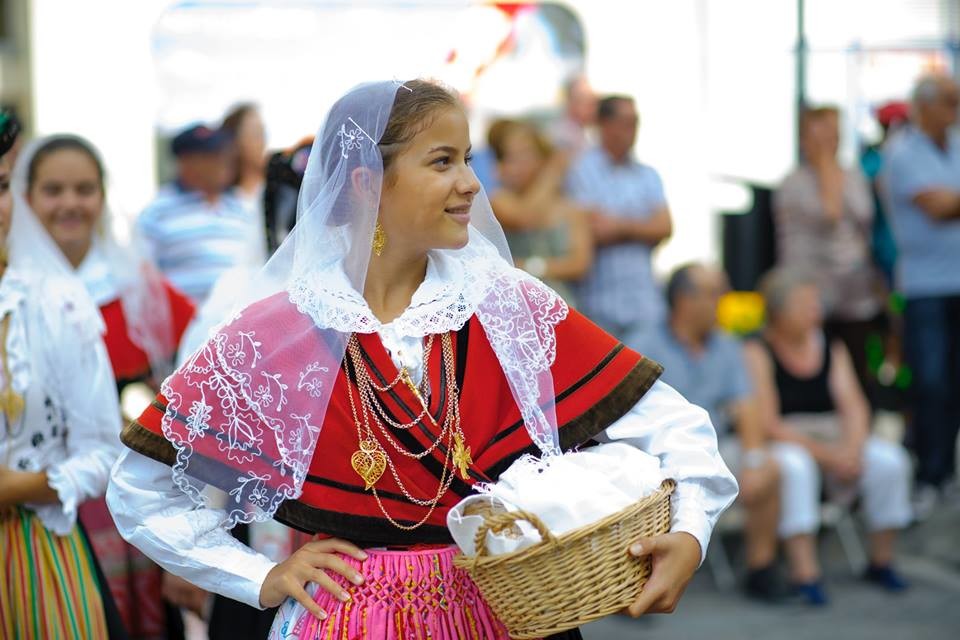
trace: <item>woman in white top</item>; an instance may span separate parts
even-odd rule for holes
[[[171,285],[152,264],[135,238],[122,244],[113,233],[113,219],[107,203],[107,175],[101,154],[89,140],[70,134],[60,134],[33,139],[18,156],[18,163],[26,168],[25,202],[75,271],[100,313],[105,325],[104,341],[127,420],[138,415],[159,388],[160,382],[172,371],[177,342],[194,312],[193,302]],[[80,520],[110,585],[110,591],[131,638],[182,637],[180,612],[164,605],[161,594],[174,592],[169,585],[177,581],[165,576],[157,566],[120,537],[103,499],[87,501],[80,509]]]
[[[111,368],[101,337],[102,321],[81,283],[71,276],[69,267],[21,201],[12,194],[21,190],[11,186],[11,169],[6,145],[0,149],[0,243],[7,257],[0,264],[0,420],[5,424],[0,439],[0,548],[5,549],[0,572],[0,636],[35,639],[123,637],[111,600],[85,538],[77,525],[77,508],[84,500],[104,494],[110,468],[119,453],[119,408]],[[7,115],[0,112],[0,127],[8,128]],[[25,179],[18,164],[14,184]]]

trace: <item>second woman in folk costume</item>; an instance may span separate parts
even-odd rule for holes
[[[55,135],[32,141],[20,155],[19,164],[25,168],[26,182],[24,196],[32,211],[70,263],[99,308],[106,326],[104,338],[120,397],[146,383],[153,393],[138,393],[148,398],[159,389],[159,383],[170,373],[178,341],[193,313],[193,303],[166,281],[159,272],[132,247],[121,246],[113,237],[106,205],[105,176],[102,158],[90,142],[73,135]],[[183,637],[178,611],[164,605],[161,595],[162,571],[139,551],[122,540],[102,499],[85,502],[79,512],[131,638],[139,639]]]
[[[34,213],[76,271],[99,307],[107,325],[105,340],[120,392],[129,383],[145,382],[154,389],[170,373],[180,338],[194,311],[193,303],[174,287],[143,256],[133,242],[124,247],[115,239],[111,229],[112,222],[106,208],[105,171],[101,156],[89,141],[74,135],[55,135],[32,141],[21,154],[20,162],[27,167],[27,189],[24,195]]]
[[[103,328],[99,313],[70,268],[19,197],[26,179],[20,162],[11,176],[10,150],[16,131],[6,113],[0,113],[0,345],[0,533],[0,637],[40,640],[51,638],[126,638],[107,587],[76,517],[79,504],[104,492],[111,466],[120,452],[120,415],[109,363],[100,335]]]
[[[551,455],[592,441],[624,440],[660,458],[664,475],[678,480],[671,533],[641,543],[634,553],[654,555],[654,572],[631,613],[671,609],[702,558],[715,519],[736,495],[736,483],[717,453],[715,435],[706,414],[659,381],[660,366],[627,349],[570,308],[550,288],[511,266],[503,235],[469,166],[470,146],[466,117],[456,97],[434,83],[416,81],[360,85],[334,104],[316,139],[301,190],[297,225],[248,291],[248,303],[165,382],[155,404],[123,432],[127,450],[114,470],[107,500],[123,534],[166,568],[204,587],[258,607],[281,606],[270,637],[468,638],[488,640],[508,637],[468,576],[456,568],[445,514],[479,482],[492,482],[524,453]],[[226,529],[235,522],[271,517],[321,536],[278,565],[232,539]],[[203,489],[210,484],[231,496],[226,510],[206,507]]]

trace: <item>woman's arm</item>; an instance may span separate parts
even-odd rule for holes
[[[547,217],[547,198],[525,198],[517,194],[501,188],[494,192],[490,198],[491,206],[497,219],[506,231],[517,231],[537,229],[542,227]]]
[[[830,344],[831,354],[831,368],[828,374],[828,383],[831,396],[834,402],[843,432],[843,443],[855,451],[860,451],[869,433],[869,408],[858,379],[849,353],[843,343],[835,341]]]
[[[549,219],[551,207],[556,206],[556,202],[562,188],[569,157],[565,152],[555,152],[546,163],[532,184],[524,192],[519,194],[500,188],[490,196],[490,202],[497,219],[506,230],[526,230],[542,228]]]
[[[575,281],[581,279],[590,269],[593,259],[593,242],[587,212],[573,206],[567,201],[559,205],[566,209],[563,220],[568,226],[568,250],[565,255],[553,257],[546,259],[546,270],[543,277],[565,281]]]
[[[719,455],[715,431],[705,410],[690,403],[666,383],[657,381],[628,413],[594,438],[601,442],[624,441],[660,459],[663,476],[677,481],[677,487],[673,499],[671,532],[687,532],[699,543],[701,563],[705,555],[713,527],[720,515],[734,500],[738,491],[737,482]]]
[[[734,500],[738,491],[737,482],[718,454],[716,435],[706,411],[690,403],[668,385],[657,381],[626,415],[609,427],[596,438],[601,441],[621,440],[660,458],[662,475],[677,481],[677,487],[673,496],[671,529],[669,533],[635,540],[627,551],[635,557],[649,556],[652,561],[652,572],[639,597],[625,611],[634,618],[649,613],[668,613],[673,611],[698,566],[704,559],[713,527],[720,515]]]
[[[844,205],[862,229],[869,230],[875,215],[875,206],[870,184],[862,172],[858,168],[845,171]]]
[[[46,471],[30,472],[13,470],[0,465],[0,508],[15,506],[26,503],[44,504],[58,502],[58,493],[49,486],[49,482]]]
[[[57,378],[67,424],[66,453],[65,458],[30,478],[22,478],[20,501],[37,513],[46,527],[58,535],[66,535],[75,525],[78,506],[85,500],[103,495],[108,481],[110,469],[122,449],[119,437],[121,419],[113,373],[106,350],[98,336],[94,341],[60,345],[59,350],[72,350],[69,362],[53,373]]]
[[[820,205],[824,219],[832,223],[836,223],[843,217],[844,211],[845,172],[835,159],[829,157],[812,167],[816,178]]]
[[[365,553],[352,544],[333,538],[309,542],[284,561],[276,563],[233,538],[223,526],[226,511],[199,506],[173,484],[170,467],[128,449],[121,456],[113,470],[107,493],[107,503],[121,535],[167,571],[188,581],[206,591],[211,591],[260,609],[277,606],[287,597],[292,597],[320,618],[324,613],[303,587],[311,581],[342,599],[348,594],[328,575],[329,571],[339,573],[356,584],[363,582],[361,576],[337,554],[348,554],[360,560],[366,559]]]
[[[822,235],[824,226],[820,222],[827,218],[824,211],[818,189],[817,179],[812,169],[802,167],[796,169],[787,176],[773,194],[772,206],[776,240],[776,253],[778,262],[788,266],[802,265],[810,267],[811,253],[816,244],[811,242],[812,237]]]
[[[260,609],[260,586],[276,563],[236,540],[221,525],[227,515],[225,511],[200,507],[174,485],[169,467],[131,450],[122,453],[113,470],[107,492],[107,503],[121,536],[166,570],[202,588]]]

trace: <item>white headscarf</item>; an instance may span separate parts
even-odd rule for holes
[[[174,482],[199,504],[206,500],[191,478],[225,489],[233,499],[228,507],[228,524],[269,518],[283,500],[299,497],[350,334],[377,332],[382,326],[362,297],[382,187],[383,158],[379,144],[395,101],[421,86],[379,81],[355,87],[334,104],[315,138],[299,197],[296,226],[241,297],[238,313],[168,379],[161,391],[169,402],[162,424],[164,434],[178,452],[173,471]],[[404,336],[423,336],[462,327],[473,315],[477,315],[505,373],[532,441],[547,455],[560,453],[550,367],[555,357],[554,326],[567,315],[567,306],[550,288],[512,266],[506,239],[482,190],[473,199],[468,243],[463,249],[435,251],[445,263],[455,265],[466,284],[443,308],[412,306],[392,324]],[[263,301],[278,294],[295,305],[311,321],[278,330]],[[367,193],[357,195],[350,178],[358,168],[371,177]],[[316,344],[310,352],[286,346]]]
[[[91,394],[81,372],[90,371],[89,359],[97,357],[97,351],[87,347],[100,339],[104,326],[99,312],[64,256],[29,210],[21,195],[26,178],[23,164],[19,161],[14,168],[12,181],[13,203],[11,226],[7,239],[8,263],[3,279],[14,287],[22,290],[25,310],[24,319],[30,352],[29,384],[41,385],[48,396],[54,398],[64,413],[68,425],[78,426],[78,433],[94,433],[96,427],[114,413],[119,417],[118,406],[97,406],[98,400]]]
[[[162,275],[147,257],[148,253],[135,235],[125,247],[117,241],[112,230],[112,217],[104,192],[104,207],[95,230],[89,254],[96,254],[103,259],[106,267],[96,283],[87,283],[88,289],[94,284],[97,291],[89,291],[95,302],[101,304],[120,298],[128,335],[133,343],[146,353],[153,377],[159,382],[172,372],[176,348],[171,307]],[[23,206],[29,208],[26,199],[30,165],[37,153],[53,141],[66,140],[78,145],[93,155],[99,167],[103,170],[104,164],[96,148],[88,141],[78,136],[66,134],[57,134],[33,140],[25,146],[18,156],[14,190],[23,200]]]

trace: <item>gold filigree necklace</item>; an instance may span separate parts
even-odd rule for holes
[[[427,367],[434,337],[430,336],[425,347],[423,380],[419,386],[414,383],[406,367],[402,365],[395,379],[384,386],[378,386],[371,379],[362,356],[358,339],[352,334],[347,346],[347,353],[354,373],[360,404],[360,414],[355,401],[346,360],[344,366],[348,381],[348,396],[358,437],[358,449],[351,457],[351,466],[364,482],[365,489],[371,490],[382,513],[395,526],[404,530],[412,530],[421,526],[427,521],[458,472],[464,480],[469,479],[469,467],[473,464],[470,447],[466,447],[460,419],[458,391],[456,381],[451,334],[444,334],[441,339],[441,351],[446,371],[447,409],[442,425],[438,424],[430,412],[425,397],[428,382]],[[415,497],[401,480],[395,464],[376,436],[374,425],[381,437],[397,453],[404,457],[416,460],[426,457],[441,445],[445,445],[443,467],[436,494],[427,500]],[[377,492],[376,484],[388,469],[404,496],[413,503],[428,508],[427,513],[414,525],[402,525],[388,513]],[[391,392],[398,384],[405,384],[417,399],[423,411],[410,422],[398,422],[375,410],[376,394]],[[434,441],[420,453],[411,453],[396,440],[390,429],[408,430],[425,420],[439,430]]]

